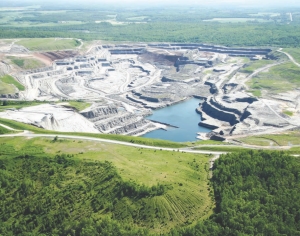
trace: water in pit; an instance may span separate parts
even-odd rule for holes
[[[167,131],[161,129],[152,131],[142,136],[144,137],[153,138],[173,141],[180,142],[195,141],[197,136],[197,132],[209,132],[212,130],[202,127],[198,126],[198,124],[201,120],[201,116],[195,110],[198,106],[201,100],[194,98],[190,99],[180,103],[157,110],[153,111],[153,114],[147,117],[147,119],[162,122],[168,124],[179,127],[177,128],[168,127]]]

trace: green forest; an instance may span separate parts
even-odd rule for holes
[[[70,38],[78,38],[86,40],[126,41],[139,42],[156,42],[209,43],[230,46],[265,46],[298,47],[300,38],[299,24],[300,15],[297,8],[293,10],[293,21],[289,20],[291,9],[270,9],[258,8],[254,9],[240,8],[229,9],[217,8],[205,8],[197,6],[169,7],[141,7],[137,8],[96,5],[85,9],[82,4],[80,9],[75,3],[67,6],[55,5],[51,6],[47,4],[36,8],[27,8],[8,11],[0,10],[0,38],[49,38],[53,37]]]
[[[216,203],[215,213],[207,220],[199,223],[194,227],[173,232],[172,235],[226,235],[230,236],[237,235],[300,235],[300,162],[299,158],[292,157],[282,152],[250,151],[228,154],[222,157],[215,162],[211,184],[214,190],[214,196]]]
[[[140,24],[133,23],[126,25],[113,25],[104,21],[103,23],[92,23],[80,25],[76,25],[35,27],[24,27],[20,28],[16,27],[0,27],[1,32],[0,37],[3,38],[47,38],[51,37],[74,38],[80,38],[86,40],[95,40],[100,39],[110,41],[156,42],[179,42],[186,43],[190,42],[219,44],[227,46],[270,46],[297,47],[300,43],[300,33],[298,26],[290,25],[239,23],[235,24],[227,23],[183,23],[167,22]],[[90,33],[82,33],[87,30]]]
[[[109,234],[119,235],[134,234],[147,234],[147,229],[132,228],[132,225],[123,221],[129,214],[125,210],[133,211],[137,201],[144,198],[158,196],[164,194],[168,187],[161,185],[149,187],[139,185],[133,182],[124,182],[110,162],[94,162],[77,160],[67,155],[58,155],[54,158],[40,157],[25,154],[12,158],[0,158],[0,178],[1,188],[0,197],[1,201],[0,226],[0,235],[86,235]],[[145,214],[141,209],[141,218]],[[122,224],[117,221],[122,220]]]

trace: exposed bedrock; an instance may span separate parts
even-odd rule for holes
[[[158,98],[148,97],[150,96],[145,96],[141,95],[140,98],[147,101],[152,102],[158,103],[160,100]]]
[[[109,131],[113,129],[117,129],[115,128],[119,126],[123,126],[123,127],[129,124],[136,123],[140,122],[142,118],[141,117],[137,117],[133,114],[129,113],[127,114],[121,115],[108,118],[109,119],[102,120],[104,119],[95,122],[96,126],[100,131],[105,132]]]
[[[189,50],[197,49],[200,51],[204,51],[220,53],[229,54],[233,56],[248,56],[250,57],[254,55],[266,55],[271,52],[271,49],[266,49],[246,48],[233,48],[223,46],[219,46],[204,44],[198,43],[200,44],[190,43],[165,43],[163,44],[148,44],[148,46],[158,48],[169,50],[170,50],[191,49]]]
[[[16,94],[1,94],[0,97],[2,98],[17,99],[19,98],[19,93],[14,93]]]
[[[242,110],[240,110],[236,108],[231,108],[225,105],[218,102],[214,97],[210,97],[209,102],[212,105],[220,110],[225,111],[227,112],[237,114],[235,115],[240,116],[242,115],[244,111]]]
[[[138,128],[144,127],[149,124],[150,124],[150,122],[146,120],[142,119],[140,120],[135,120],[131,122],[133,123],[128,123],[125,125],[121,127],[114,129],[109,132],[111,134],[125,134],[132,133],[130,134],[134,135],[138,134],[137,130],[141,132],[145,130],[143,129],[138,130],[140,129]]]
[[[201,110],[202,108],[202,112],[204,112],[211,117],[222,121],[229,122],[231,126],[232,125],[236,124],[239,122],[238,118],[234,113],[223,110],[213,105],[217,103],[211,103],[212,99],[209,99],[202,103]]]
[[[238,84],[236,83],[226,83],[222,88],[222,89],[224,92],[226,94],[230,92],[238,86]]]
[[[118,114],[118,108],[115,106],[108,106],[106,107],[98,107],[92,110],[80,113],[83,115],[83,116],[91,120],[95,118],[97,119],[100,118],[105,119],[103,118],[111,116],[117,114]]]
[[[144,119],[144,115],[150,113],[146,111],[141,113],[137,116],[135,113],[126,111],[122,104],[119,104],[112,104],[103,106],[93,107],[81,113],[85,117],[89,119],[101,133],[117,134],[138,135],[143,133],[147,130],[152,130],[158,127],[149,121]]]
[[[142,54],[144,52],[144,48],[138,48],[128,49],[124,48],[122,49],[109,49],[110,53],[113,54]]]
[[[143,54],[139,55],[139,61],[141,61],[143,63],[148,63],[156,65],[159,68],[163,68],[167,66],[174,66],[175,62],[181,57],[182,53],[167,54],[166,52],[165,52],[146,51]]]
[[[147,73],[147,75],[150,75],[151,71],[145,69],[141,66],[134,65],[130,64],[130,68],[137,68],[141,70],[143,72]]]
[[[241,93],[232,93],[234,94],[219,96],[213,96],[209,97],[197,108],[197,112],[201,114],[203,119],[199,124],[201,126],[214,129],[217,132],[225,136],[229,135],[246,134],[261,132],[265,132],[271,128],[275,129],[280,128],[289,127],[290,125],[289,120],[288,122],[289,117],[280,117],[280,107],[277,106],[269,101],[258,101],[257,99]]]

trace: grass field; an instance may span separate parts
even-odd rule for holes
[[[284,49],[283,50],[283,51],[289,53],[299,64],[300,62],[300,48],[286,48]]]
[[[7,134],[14,133],[17,131],[10,130],[0,125],[0,134]]]
[[[246,64],[246,66],[241,70],[240,71],[240,72],[245,73],[251,74],[252,73],[256,70],[270,64],[274,63],[274,61],[270,60],[259,60],[257,61],[252,61]]]
[[[14,86],[10,84],[5,83],[0,80],[0,94],[12,94],[16,92],[16,90]]]
[[[288,62],[283,64],[270,68],[268,72],[263,72],[261,73],[250,81],[249,80],[248,84],[252,90],[266,90],[271,93],[277,93],[289,91],[294,89],[300,86],[300,68],[290,62]]]
[[[51,38],[37,38],[35,39],[24,39],[17,42],[17,44],[21,45],[33,51],[61,50],[70,49],[74,49],[81,44],[75,39],[63,39],[57,38],[59,39]]]
[[[39,68],[45,66],[45,64],[38,60],[31,58],[26,58],[12,57],[8,57],[11,61],[14,64],[21,68],[26,70],[28,69],[32,69]]]
[[[288,132],[280,134],[272,134],[266,135],[252,136],[244,138],[238,139],[240,141],[244,143],[252,145],[265,146],[271,146],[269,145],[278,146],[287,146],[300,145],[300,132],[298,131],[290,131],[292,132]]]
[[[25,89],[26,88],[12,77],[9,75],[5,75],[1,77],[0,76],[0,81],[4,84],[10,85],[10,86],[13,85],[19,89],[20,91],[24,91]],[[11,87],[7,86],[7,89],[11,90],[12,89],[8,89]],[[4,94],[5,94],[4,92],[0,92]],[[1,87],[0,86],[0,91],[1,91]]]
[[[134,208],[141,203],[140,215],[144,214],[143,219],[136,220],[135,223],[139,226],[150,228],[152,232],[158,233],[168,231],[176,226],[190,225],[199,220],[206,218],[212,213],[213,203],[210,196],[210,189],[208,186],[208,166],[209,156],[204,155],[174,152],[143,149],[118,145],[88,141],[78,141],[58,139],[54,143],[53,139],[39,138],[28,139],[20,137],[12,138],[1,138],[0,139],[0,145],[10,146],[14,148],[4,148],[0,151],[2,155],[13,155],[30,152],[31,155],[37,155],[42,152],[51,155],[63,153],[71,155],[75,158],[96,162],[101,161],[109,161],[116,167],[118,172],[124,181],[133,181],[141,185],[152,186],[158,184],[163,184],[170,187],[164,195],[146,198],[126,205],[126,207]],[[130,211],[123,209],[124,215],[115,216],[122,220],[128,222],[137,217]]]
[[[91,105],[92,104],[81,101],[68,101],[69,105],[69,106],[74,108],[78,111],[81,111],[91,106]]]
[[[262,94],[260,90],[256,89],[257,90],[249,90],[248,92],[252,93],[254,95],[252,96],[261,97],[262,95]]]
[[[209,140],[199,140],[190,144],[199,145],[232,145],[229,143],[219,141]]]
[[[5,106],[0,106],[0,112],[5,110],[8,109],[19,109],[24,107],[33,106],[41,104],[45,103],[44,102],[38,101],[7,101],[7,105]]]
[[[289,116],[293,116],[294,113],[292,111],[284,110],[283,112],[284,114]]]
[[[246,148],[239,147],[235,146],[229,146],[231,145],[225,146],[219,146],[215,145],[217,146],[199,146],[192,149],[199,150],[215,151],[226,152],[237,152],[245,150]]]

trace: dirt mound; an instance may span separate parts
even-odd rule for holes
[[[176,54],[176,53],[173,54],[161,51],[156,51],[154,52],[148,51],[139,56],[139,61],[143,62],[144,63],[148,63],[158,65],[173,66],[175,63],[182,55],[181,53]]]
[[[73,57],[79,54],[78,53],[77,51],[54,51],[52,52],[48,52],[40,53],[53,61],[55,60],[68,58]]]

